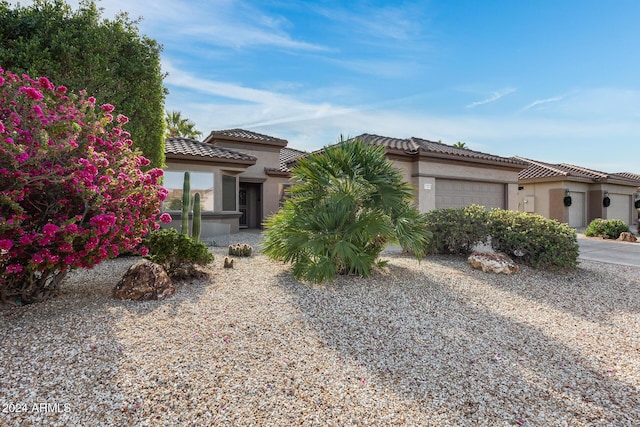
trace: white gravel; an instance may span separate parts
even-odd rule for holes
[[[0,426],[29,425],[72,426],[106,425],[165,426],[399,425],[504,426],[635,426],[640,424],[640,269],[584,261],[575,271],[555,273],[524,268],[514,276],[496,275],[474,270],[462,258],[432,257],[420,262],[400,254],[384,254],[390,268],[369,279],[341,276],[333,285],[307,286],[292,279],[287,267],[258,254],[250,258],[236,258],[235,269],[223,269],[224,248],[216,248],[211,280],[181,285],[176,295],[164,301],[143,302],[119,301],[111,297],[112,288],[134,259],[109,260],[91,271],[76,271],[65,280],[61,297],[40,304],[0,311]],[[236,241],[255,245],[259,235],[239,234]]]

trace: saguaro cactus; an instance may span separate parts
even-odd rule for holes
[[[185,171],[184,176],[183,186],[182,205],[182,212],[181,233],[187,235],[189,230],[189,220],[190,196],[190,175],[189,171]]]
[[[201,214],[200,197],[200,193],[195,193],[194,197],[193,214],[192,232],[191,235],[192,239],[198,242],[200,237],[201,231]]]

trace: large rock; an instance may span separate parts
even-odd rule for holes
[[[519,266],[510,258],[504,254],[484,252],[474,252],[468,257],[468,261],[473,268],[480,269],[485,272],[490,272],[508,274],[513,274],[519,272]]]
[[[617,240],[621,241],[632,242],[637,242],[637,239],[632,233],[628,232],[622,232],[618,238]]]
[[[114,289],[114,297],[119,299],[140,300],[162,300],[176,293],[176,288],[162,266],[144,259],[137,262],[130,267]]]

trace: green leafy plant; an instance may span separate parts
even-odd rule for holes
[[[535,214],[499,209],[494,209],[489,212],[491,243],[493,248],[497,251],[505,253],[512,257],[517,261],[530,265],[536,268],[545,268],[549,267],[556,268],[575,267],[578,262],[579,249],[576,231],[567,225]]]
[[[596,237],[603,237],[613,239],[617,239],[622,232],[629,232],[629,228],[627,224],[621,220],[617,219],[603,219],[597,218],[590,222],[590,223],[585,231],[585,236]]]
[[[278,213],[267,219],[263,252],[270,258],[291,263],[294,277],[317,283],[335,278],[336,274],[353,274],[368,277],[381,251],[388,243],[397,242],[407,251],[422,257],[431,234],[426,228],[425,217],[419,213],[413,202],[412,188],[404,181],[401,173],[385,157],[384,147],[374,147],[360,141],[340,141],[340,143],[298,160],[298,165],[291,171],[296,183],[290,190],[290,195]]]
[[[433,210],[425,214],[426,218],[427,228],[433,235],[427,247],[427,252],[434,254],[466,254],[470,253],[474,245],[487,242],[490,233],[489,226],[489,213],[484,207],[476,205],[472,205],[464,208],[455,208],[439,209]]]
[[[206,266],[214,260],[214,256],[203,242],[197,242],[188,236],[177,232],[177,230],[170,228],[151,231],[145,240],[145,244],[149,248],[149,252],[146,258],[158,264],[162,265],[169,276],[173,279],[183,279],[201,276],[202,274],[195,266]]]
[[[234,245],[230,245],[228,248],[228,255],[242,257],[248,257],[252,255],[253,249],[250,245],[246,244],[241,244],[239,243]]]

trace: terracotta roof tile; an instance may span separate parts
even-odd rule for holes
[[[205,139],[205,141],[212,139],[223,137],[242,140],[254,141],[261,142],[282,144],[286,145],[287,141],[283,139],[259,133],[242,129],[235,128],[237,129],[232,129],[213,131]]]
[[[640,183],[640,175],[631,174],[629,173],[611,174],[579,166],[564,163],[560,164],[552,164],[519,157],[522,160],[528,163],[529,167],[519,173],[519,179],[523,180],[526,179],[552,178],[556,177],[565,178],[576,178],[600,181],[610,180],[611,179],[626,182],[633,184],[633,181]]]
[[[197,157],[215,158],[249,162],[256,161],[256,157],[228,149],[202,142],[190,139],[178,137],[171,137],[166,139],[165,144],[165,154],[183,155]]]
[[[352,139],[360,139],[367,143],[384,146],[390,149],[400,150],[408,154],[431,153],[441,156],[458,158],[471,161],[478,160],[517,165],[524,167],[527,163],[513,157],[503,157],[484,153],[464,148],[460,148],[449,145],[431,141],[425,139],[413,137],[407,139],[395,138],[368,134],[364,134]]]
[[[637,174],[629,172],[620,172],[622,173],[618,173],[614,174],[614,175],[618,176],[635,181],[638,181],[636,182],[640,183],[640,174]]]
[[[360,140],[369,144],[380,146],[383,146],[390,149],[399,150],[409,153],[417,153],[419,146],[411,140],[407,139],[403,139],[376,135],[370,134],[363,134],[351,139],[356,140]]]
[[[285,147],[280,150],[280,160],[279,158],[280,166],[280,170],[286,172],[290,171],[289,164],[299,158],[304,156],[308,154],[307,152],[286,147]]]

